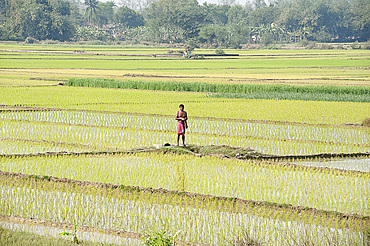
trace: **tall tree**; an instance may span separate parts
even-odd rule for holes
[[[246,8],[248,7],[243,8],[242,6],[238,5],[234,6],[232,6],[229,10],[227,14],[228,18],[228,24],[227,24],[230,35],[229,44],[231,46],[237,48],[243,43],[247,43],[248,41],[250,30],[249,31],[248,14],[253,10]]]
[[[205,15],[205,19],[203,20],[203,24],[206,25],[210,25],[208,24],[215,25],[226,25],[228,21],[227,13],[231,6],[227,5],[221,5],[204,3],[202,6]]]
[[[205,15],[197,1],[198,0],[159,0],[158,2],[154,2],[147,10],[146,16],[148,27],[150,31],[152,39],[156,39],[157,41],[172,42],[180,42],[190,38],[196,37],[203,22]]]
[[[73,36],[75,31],[73,23],[70,17],[70,6],[69,2],[62,0],[55,0],[51,1],[45,0],[13,0],[10,4],[6,25],[6,29],[11,33],[21,39],[28,37],[32,37],[39,40],[51,39],[63,41],[69,40]]]
[[[0,0],[0,22],[5,20],[6,19],[7,11],[9,3],[9,0]]]
[[[99,10],[96,15],[97,17],[97,23],[100,25],[105,25],[110,24],[113,22],[114,12],[114,7],[116,7],[115,3],[113,1],[109,1],[104,3],[102,2],[98,2],[97,7],[98,11]]]
[[[370,40],[370,10],[369,12],[370,6],[370,0],[354,0],[353,13],[354,17],[353,18],[353,24],[356,29],[357,33],[357,37],[358,37],[360,41],[365,41]]]
[[[114,22],[122,27],[128,28],[132,28],[142,26],[144,25],[144,20],[143,16],[132,9],[125,7],[120,7],[114,14]]]
[[[85,12],[84,14],[86,19],[89,24],[92,24],[97,21],[97,17],[98,3],[100,3],[96,0],[85,0],[84,3],[86,5]]]

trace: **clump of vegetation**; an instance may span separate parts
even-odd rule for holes
[[[224,50],[222,49],[216,49],[215,52],[216,54],[221,55],[225,54]]]
[[[32,37],[28,37],[25,39],[25,43],[30,44],[38,43],[38,40]]]
[[[236,237],[232,243],[233,246],[258,246],[263,245],[260,242],[251,236],[250,236],[248,232],[244,231],[240,236]]]
[[[176,237],[177,233],[173,236],[169,235],[165,229],[162,229],[162,230],[150,233],[148,233],[144,234],[144,240],[143,244],[147,246],[171,246],[175,245],[174,238]]]
[[[365,118],[362,123],[362,126],[370,127],[370,118]]]
[[[79,244],[79,241],[77,237],[77,223],[75,223],[74,227],[74,231],[73,233],[65,232],[60,233],[59,235],[72,236],[73,236],[73,243],[78,244]]]
[[[207,92],[212,93],[208,97],[223,98],[265,99],[297,100],[318,101],[338,101],[369,102],[369,96],[370,88],[363,86],[306,86],[284,85],[265,85],[243,84],[222,84],[181,82],[149,81],[136,81],[128,80],[124,81],[111,79],[91,78],[72,78],[66,82],[66,86],[94,87],[99,88],[141,89],[146,90],[171,91]]]

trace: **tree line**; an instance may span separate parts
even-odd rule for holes
[[[0,40],[28,40],[88,41],[92,40],[171,43],[203,43],[217,46],[238,47],[242,44],[256,43],[261,44],[308,41],[329,42],[340,42],[367,41],[370,37],[370,0],[273,0],[267,3],[263,0],[256,0],[243,6],[234,4],[231,0],[225,0],[220,5],[205,3],[200,5],[197,0],[121,0],[119,7],[113,2],[101,2],[94,0],[0,0]]]

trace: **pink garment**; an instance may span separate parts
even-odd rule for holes
[[[185,125],[184,121],[178,121],[177,124],[177,134],[180,135],[184,135],[185,133],[185,128],[184,124]]]

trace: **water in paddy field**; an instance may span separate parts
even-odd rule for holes
[[[66,230],[61,228],[49,226],[43,226],[34,224],[18,223],[13,223],[4,221],[0,221],[0,227],[14,231],[27,232],[49,237],[54,237],[72,241],[72,236],[67,236],[59,235],[60,233],[65,232],[72,233],[72,230]],[[106,244],[113,244],[118,245],[137,246],[142,245],[141,240],[130,238],[122,237],[114,235],[104,234],[105,233],[86,231],[77,231],[77,237],[79,241],[83,241],[98,242]]]
[[[364,239],[363,233],[349,230],[323,226],[317,223],[316,219],[308,216],[303,223],[289,219],[273,218],[275,214],[267,208],[258,211],[258,215],[241,212],[234,212],[225,208],[214,209],[214,207],[208,208],[181,206],[159,202],[152,203],[142,200],[129,200],[122,198],[114,199],[97,195],[89,195],[81,193],[70,193],[25,189],[15,189],[0,185],[1,192],[5,192],[12,196],[12,200],[16,200],[27,206],[28,212],[34,218],[70,223],[75,220],[78,225],[92,226],[98,228],[103,228],[119,230],[124,229],[125,231],[143,233],[150,227],[155,230],[160,230],[165,224],[170,234],[174,234],[179,231],[178,240],[189,241],[214,245],[226,245],[244,232],[265,245],[292,245],[304,238],[316,244],[331,245],[359,245]],[[11,223],[0,221],[0,226],[14,230],[27,231],[49,236],[56,236],[65,230],[59,228]],[[100,233],[93,233],[80,231],[77,235],[80,240],[116,243],[126,245],[137,245],[138,241]],[[22,213],[21,208],[14,208],[12,212],[0,211],[3,214],[18,216]],[[58,204],[53,210],[51,207],[51,203]],[[75,211],[63,211],[68,207]],[[293,211],[287,211],[287,215],[294,213]]]
[[[6,146],[0,153],[4,154],[21,153],[19,152],[32,153],[54,151],[75,151],[92,149],[109,150],[124,150],[158,144],[175,142],[175,122],[174,117],[168,116],[142,115],[76,111],[24,111],[22,112],[5,112],[0,114],[0,130],[0,138],[18,140],[16,148],[9,142],[0,141],[0,146]],[[283,155],[305,155],[323,153],[347,153],[370,152],[370,136],[369,129],[344,127],[285,124],[277,124],[221,119],[189,118],[189,127],[187,136],[188,144],[203,145],[228,145],[236,147],[249,147],[264,154]],[[26,140],[28,144],[20,144],[22,140]]]
[[[4,158],[0,160],[0,167],[1,171],[34,175],[42,173],[44,175],[93,182],[108,183],[144,187],[159,188],[169,190],[178,190],[202,194],[227,197],[235,197],[246,200],[265,201],[289,204],[297,206],[305,206],[325,210],[330,210],[345,213],[356,213],[369,216],[368,192],[370,183],[369,179],[361,175],[352,175],[352,171],[335,176],[343,172],[336,170],[334,175],[329,169],[300,171],[291,166],[287,168],[271,168],[267,166],[261,166],[260,162],[230,160],[213,157],[187,157],[158,154],[151,154],[126,155],[78,156],[58,157],[16,158],[12,159]]]
[[[313,167],[327,168],[331,168],[347,170],[366,172],[370,172],[370,158],[335,158],[333,159],[314,160],[304,161],[306,160],[291,162],[292,163],[298,165],[308,166]]]

